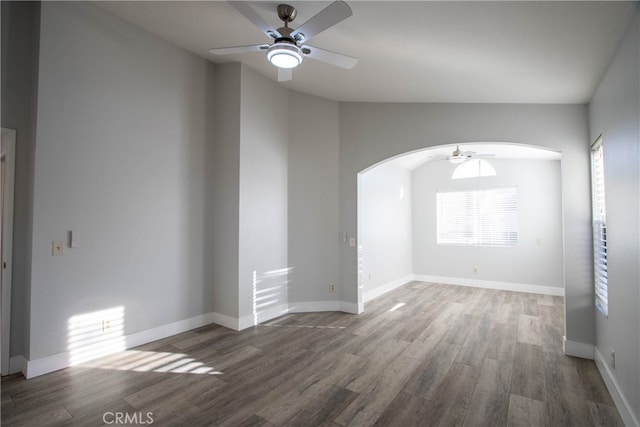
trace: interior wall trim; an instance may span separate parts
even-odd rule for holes
[[[482,288],[528,293],[557,296],[564,296],[564,287],[545,286],[529,284],[492,281],[473,279],[459,278],[439,276],[415,274],[412,280],[419,281],[446,284]]]
[[[569,356],[577,357],[592,360],[594,359],[594,346],[591,344],[568,340],[567,340],[566,335],[563,339],[563,349],[565,354]]]
[[[609,391],[621,417],[626,426],[631,426],[640,427],[640,422],[637,414],[635,414],[629,402],[617,381],[615,374],[597,347],[594,345],[594,359],[597,367]]]
[[[129,349],[161,339],[214,323],[222,316],[216,313],[207,313],[154,328],[129,334],[123,337],[124,348]],[[22,372],[27,379],[42,375],[72,366],[72,354],[68,351],[30,360],[24,359]],[[93,359],[105,356],[123,350],[120,348],[110,351],[106,351],[98,355]],[[20,364],[21,360],[17,360],[13,363]]]
[[[411,274],[402,277],[380,286],[370,290],[363,293],[363,299],[365,303],[384,294],[404,285],[414,280],[415,275]]]

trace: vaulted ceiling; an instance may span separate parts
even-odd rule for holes
[[[293,80],[279,84],[291,89],[340,101],[393,102],[534,103],[585,103],[589,101],[622,35],[637,3],[626,1],[581,2],[539,1],[456,2],[451,1],[349,1],[354,15],[313,38],[311,45],[359,58],[359,63],[351,70],[343,70],[308,58],[294,72]],[[213,62],[239,61],[276,81],[276,69],[268,63],[263,52],[240,54],[222,58],[209,55],[209,48],[265,43],[271,41],[234,8],[224,1],[128,2],[100,2],[99,6],[179,46]],[[291,1],[299,13],[291,27],[300,25],[331,2]],[[276,27],[281,26],[276,13],[277,1],[249,2],[265,21]]]

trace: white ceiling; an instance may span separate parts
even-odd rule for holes
[[[353,16],[313,38],[310,45],[360,58],[358,65],[353,70],[344,70],[308,59],[294,71],[293,80],[282,84],[291,89],[341,101],[400,102],[554,103],[585,103],[589,101],[636,6],[636,2],[598,1],[577,2],[541,1],[456,2],[412,1],[347,1],[353,10]],[[276,81],[276,71],[261,52],[236,55],[223,59],[208,54],[209,48],[254,44],[269,42],[268,38],[229,4],[221,1],[171,2],[97,2],[101,7],[177,45],[213,62],[239,61]],[[330,2],[290,1],[299,11],[292,27],[298,26],[327,6]],[[275,27],[280,27],[275,10],[279,2],[263,1],[250,3],[264,19]]]

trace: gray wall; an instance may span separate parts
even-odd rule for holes
[[[413,197],[414,261],[414,274],[473,279],[552,287],[563,287],[562,206],[560,168],[560,160],[488,160],[496,170],[497,176],[469,179],[452,180],[451,175],[456,166],[446,162],[430,162],[413,171],[412,178]],[[438,245],[436,235],[436,191],[456,191],[508,187],[517,186],[518,195],[519,241],[516,247],[473,247],[454,245]],[[472,272],[475,265],[478,269],[477,275]]]
[[[358,182],[358,240],[360,255],[360,274],[359,281],[363,287],[363,293],[368,293],[414,273],[412,242],[413,233],[412,212],[412,189],[411,171],[407,170],[396,160],[391,160],[360,174]]]
[[[640,325],[640,273],[639,269],[640,249],[639,186],[640,180],[640,9],[637,10],[589,106],[590,120],[590,140],[594,141],[602,133],[604,145],[605,191],[606,195],[609,299],[609,317],[605,317],[598,312],[596,318],[597,350],[608,360],[610,349],[615,350],[616,356],[615,377],[635,413],[636,419],[640,418],[640,339],[638,332]]]
[[[594,343],[594,325],[590,220],[588,127],[586,106],[580,105],[406,104],[342,103],[341,107],[340,198],[341,230],[354,235],[357,229],[357,174],[370,166],[395,155],[426,147],[456,143],[485,141],[522,143],[557,150],[563,152],[562,173],[564,247],[565,255],[566,335],[569,340],[585,343]],[[356,250],[341,245],[341,296],[344,301],[355,303],[358,299]]]
[[[114,307],[124,307],[125,335],[212,312],[209,277],[205,209],[210,187],[206,181],[206,146],[213,141],[211,92],[214,66],[204,60],[171,45],[89,4],[44,2],[42,6],[34,206],[31,303],[31,360],[67,350],[67,322],[71,316]],[[78,230],[82,235],[80,248],[66,248],[64,256],[51,257],[52,240],[66,240],[68,230]]]
[[[238,292],[239,232],[239,179],[240,157],[240,121],[241,67],[238,62],[216,66],[215,85],[214,91],[216,95],[213,101],[215,108],[213,117],[215,133],[215,144],[208,144],[207,167],[211,187],[206,191],[210,196],[207,216],[210,233],[208,241],[212,248],[211,257],[206,261],[209,266],[211,278],[213,312],[237,319],[239,307]]]
[[[287,227],[288,191],[288,115],[281,112],[288,112],[288,92],[274,82],[238,63],[217,65],[215,84],[215,144],[210,148],[211,184],[210,192],[212,196],[211,215],[207,216],[212,240],[211,286],[214,312],[226,316],[225,323],[233,328],[245,328],[265,319],[282,309],[286,310],[288,301],[288,231]]]
[[[289,99],[288,216],[288,241],[290,274],[289,293],[290,306],[294,311],[305,308],[302,303],[332,301],[337,300],[338,294],[329,292],[329,284],[338,284],[339,214],[338,201],[339,175],[339,103],[296,92],[290,92]]]
[[[288,91],[278,84],[257,73],[246,66],[242,66],[241,95],[239,202],[239,273],[238,281],[240,326],[245,327],[270,317],[275,313],[287,309],[288,291],[288,232],[287,228],[288,178],[287,170],[288,156],[287,150],[288,144]]]
[[[29,304],[31,276],[31,245],[33,210],[33,178],[35,149],[38,64],[39,26],[40,3],[32,2],[11,2],[3,1],[1,5],[2,9],[2,49],[2,84],[1,127],[16,129],[16,170],[14,194],[14,220],[13,243],[11,335],[10,356],[29,355],[29,340],[28,336],[30,308]]]

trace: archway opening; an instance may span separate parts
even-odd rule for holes
[[[480,142],[442,145],[402,154],[375,164],[358,174],[358,302],[360,306],[408,282],[417,281],[500,289],[549,295],[564,295],[562,211],[561,153],[550,149],[513,143],[484,143]],[[491,199],[484,193],[510,189],[511,199],[517,203],[510,217],[515,219],[516,230],[497,230],[505,221],[505,213],[496,198]],[[462,179],[452,179],[453,171],[462,164],[482,159],[495,170],[495,174],[480,174]],[[459,200],[452,208],[444,209],[440,200],[445,198]],[[463,161],[451,159],[457,149],[464,155]],[[445,227],[442,217],[451,219],[451,215],[461,215]],[[441,238],[446,233],[450,237],[462,236],[461,240]],[[510,245],[501,244],[509,239]]]

